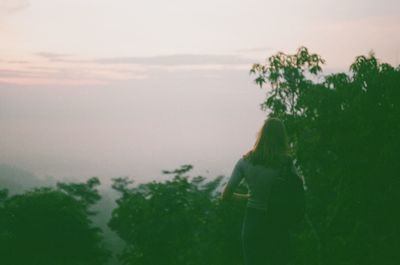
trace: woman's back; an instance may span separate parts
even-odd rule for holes
[[[242,179],[245,179],[248,187],[248,191],[249,197],[247,205],[249,207],[261,209],[266,210],[268,206],[268,200],[273,180],[278,176],[282,167],[286,166],[290,166],[293,171],[293,165],[289,157],[285,158],[282,163],[274,166],[255,165],[248,160],[244,157],[240,158],[235,166],[230,179],[228,185],[234,188],[239,184]]]
[[[277,168],[267,167],[260,165],[254,165],[244,158],[242,158],[237,162],[237,166],[232,174],[241,179],[245,179],[248,187],[248,191],[249,197],[247,205],[249,207],[261,209],[266,210],[268,205],[268,199],[270,192],[272,182],[274,178],[278,176],[279,171]],[[234,171],[237,170],[237,172]]]

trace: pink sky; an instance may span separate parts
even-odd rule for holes
[[[400,53],[400,2],[393,0],[371,1],[286,0],[278,1],[254,0],[207,0],[199,1],[177,0],[166,1],[106,0],[87,1],[77,0],[0,0],[0,151],[0,163],[14,164],[39,174],[69,177],[96,175],[110,176],[121,175],[154,176],[164,169],[170,169],[185,163],[193,163],[202,173],[210,169],[211,174],[229,174],[234,161],[253,144],[255,135],[265,116],[258,108],[266,93],[256,87],[247,73],[252,63],[261,61],[277,51],[293,53],[301,44],[322,55],[327,60],[326,71],[346,71],[356,56],[373,50],[382,61],[399,65]]]

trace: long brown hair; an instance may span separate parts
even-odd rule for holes
[[[255,165],[261,165],[269,167],[277,167],[289,157],[289,149],[287,135],[285,127],[283,123],[280,119],[271,117],[266,119],[262,127],[258,133],[256,141],[253,148],[243,157]]]

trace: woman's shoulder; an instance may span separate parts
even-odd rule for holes
[[[236,162],[235,167],[237,169],[241,171],[242,171],[246,170],[249,166],[249,162],[250,163],[246,157],[245,156],[241,156]]]

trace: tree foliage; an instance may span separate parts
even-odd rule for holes
[[[101,230],[93,225],[90,218],[94,213],[90,211],[90,207],[100,199],[96,186],[99,185],[99,179],[91,178],[85,183],[58,183],[57,188],[51,187],[42,187],[9,197],[6,191],[0,192],[0,248],[1,264],[8,265],[91,265],[104,264],[109,254],[102,244]]]
[[[220,203],[218,199],[218,188],[221,183],[222,177],[209,181],[200,176],[191,178],[186,174],[193,166],[185,165],[180,168],[172,171],[164,171],[164,174],[172,174],[173,178],[164,182],[152,182],[132,187],[128,186],[133,183],[125,178],[115,179],[113,187],[122,194],[117,202],[118,206],[113,212],[109,226],[128,244],[119,259],[124,264],[140,264],[147,265],[158,264],[163,265],[184,264],[188,265],[193,264],[241,264],[240,241],[240,228],[243,206],[230,203]]]
[[[369,56],[359,56],[351,66],[348,73],[339,73],[326,76],[311,77],[321,71],[320,64],[324,61],[317,55],[309,53],[307,49],[302,46],[294,56],[280,53],[271,57],[266,65],[254,65],[251,72],[256,75],[256,83],[262,86],[266,84],[269,91],[264,104],[270,111],[270,115],[281,117],[286,123],[298,165],[305,177],[309,188],[308,195],[309,204],[308,215],[312,226],[302,235],[299,244],[299,256],[305,264],[310,264],[311,258],[315,264],[398,264],[400,259],[394,246],[399,246],[399,229],[400,217],[398,210],[400,180],[398,159],[400,147],[400,69],[378,61],[372,52]],[[312,242],[317,242],[316,246],[312,247]],[[306,246],[311,246],[307,251]]]

